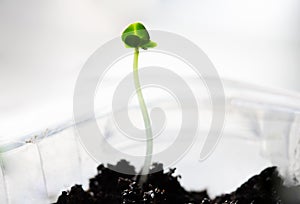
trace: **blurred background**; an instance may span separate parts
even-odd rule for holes
[[[300,73],[300,1],[294,0],[230,0],[226,1],[218,0],[192,0],[186,1],[172,0],[151,0],[147,1],[133,0],[122,1],[110,0],[53,0],[49,1],[33,0],[0,0],[0,128],[0,138],[5,138],[27,134],[33,131],[43,129],[72,117],[72,101],[74,85],[78,74],[84,63],[93,52],[105,42],[119,35],[125,26],[136,21],[142,21],[150,29],[158,29],[177,33],[190,39],[205,51],[223,78],[252,83],[257,85],[290,91],[300,91],[300,81],[298,77]]]

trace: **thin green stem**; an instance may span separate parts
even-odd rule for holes
[[[139,103],[143,118],[144,122],[145,129],[147,142],[146,153],[144,164],[142,171],[142,175],[140,179],[140,183],[144,183],[147,177],[148,172],[149,174],[149,169],[151,164],[153,148],[153,137],[151,124],[150,119],[147,108],[145,103],[140,84],[138,70],[138,66],[139,48],[135,48],[134,55],[133,68],[134,82],[137,95]]]

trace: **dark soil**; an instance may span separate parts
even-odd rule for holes
[[[108,168],[101,164],[97,169],[98,173],[95,177],[90,179],[89,189],[85,192],[80,185],[73,186],[70,191],[64,191],[58,199],[57,204],[142,204],[230,204],[300,204],[300,187],[296,187],[290,188],[283,186],[283,182],[279,175],[275,167],[267,168],[258,175],[252,177],[234,192],[216,197],[215,199],[210,199],[206,191],[194,192],[186,191],[179,183],[180,176],[174,176],[175,169],[171,169],[167,172],[163,172],[163,164],[155,164],[154,163],[147,180],[142,186],[138,185],[138,181],[139,177],[136,176],[135,168],[126,161],[122,160],[115,165],[108,165]],[[131,172],[132,175],[123,174],[113,170],[124,169],[126,168],[126,172]]]

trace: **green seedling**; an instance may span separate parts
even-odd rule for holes
[[[133,69],[134,83],[138,99],[141,112],[143,117],[144,123],[147,142],[146,155],[142,171],[142,175],[139,183],[145,182],[151,164],[153,148],[153,136],[150,118],[141,88],[139,79],[138,68],[139,49],[141,48],[145,50],[149,48],[154,48],[157,44],[151,40],[148,32],[145,27],[142,23],[137,22],[129,25],[122,33],[122,40],[125,44],[125,47],[134,49]]]

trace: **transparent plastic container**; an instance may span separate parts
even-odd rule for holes
[[[199,190],[207,189],[208,193],[212,196],[233,191],[249,178],[269,166],[278,166],[281,174],[284,178],[287,185],[298,185],[300,178],[300,95],[292,92],[272,90],[233,81],[223,80],[226,97],[226,119],[222,137],[212,154],[203,161],[199,160],[201,148],[210,125],[211,109],[209,97],[200,98],[200,125],[196,141],[186,154],[173,166],[177,168],[176,173],[182,176],[181,183],[186,189]],[[88,187],[89,178],[96,174],[96,168],[99,164],[89,154],[82,145],[78,137],[75,122],[69,121],[56,127],[34,133],[20,138],[14,141],[1,141],[0,202],[12,204],[17,203],[27,204],[37,203],[41,204],[55,202],[62,191],[68,189],[75,184],[83,184],[84,188]],[[97,122],[107,136],[107,141],[115,147],[122,151],[133,154],[144,153],[145,147],[141,145],[136,145],[135,141],[122,141],[120,131],[113,123],[112,113],[108,112],[97,117]],[[153,143],[158,152],[171,144],[176,132],[176,126],[164,130],[169,137],[165,137]],[[157,98],[149,102],[150,107],[162,105],[169,114],[176,113],[178,107],[169,102],[167,98]],[[136,115],[139,111],[138,107],[134,106],[129,109]],[[86,118],[80,123],[87,124],[92,120]],[[114,163],[123,158],[116,158],[109,163]],[[140,163],[133,163],[138,168],[142,167]],[[197,81],[193,84],[197,87]],[[188,128],[186,132],[188,138]]]

